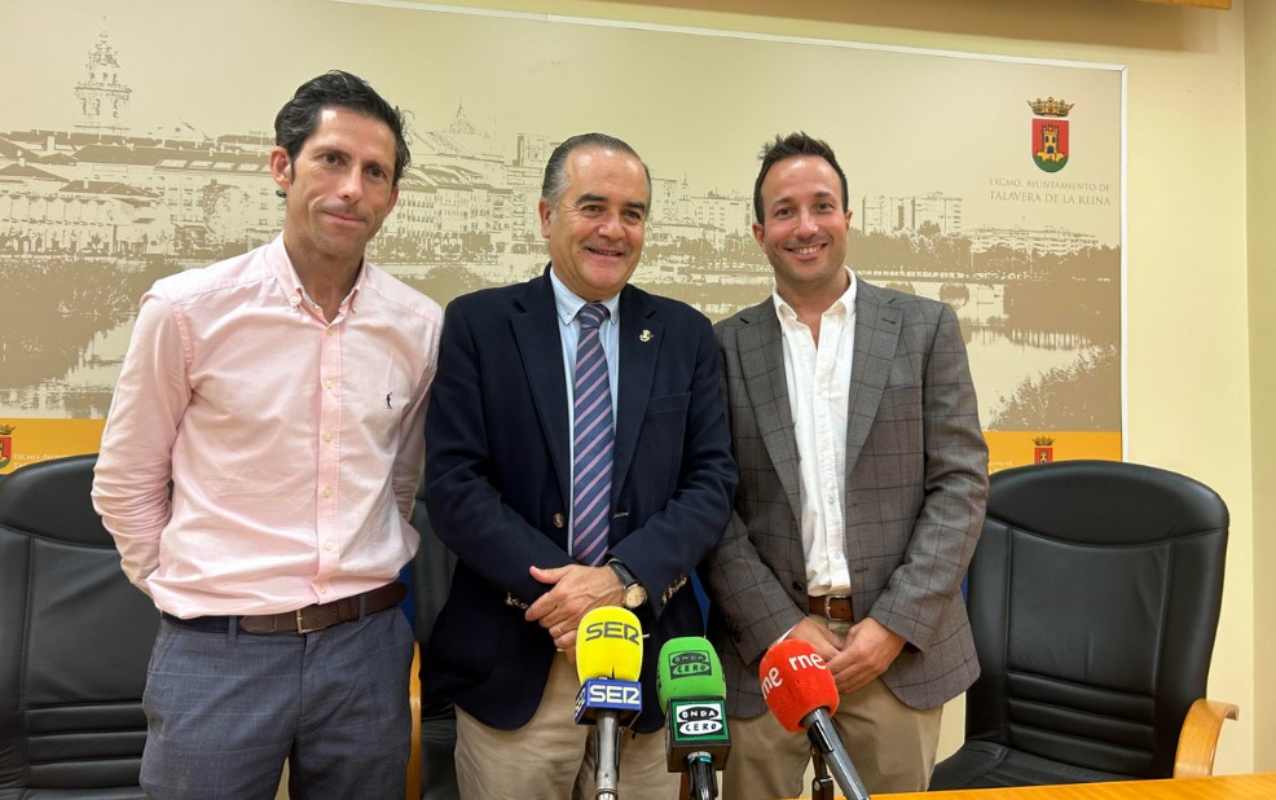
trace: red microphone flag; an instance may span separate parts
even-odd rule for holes
[[[764,699],[778,722],[789,732],[797,733],[803,730],[802,721],[814,710],[824,706],[831,715],[836,712],[839,702],[839,694],[833,677],[822,657],[818,655],[810,644],[801,640],[784,640],[771,647],[761,660],[759,675]]]

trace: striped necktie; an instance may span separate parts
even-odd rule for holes
[[[613,426],[609,373],[599,329],[608,316],[608,309],[600,303],[588,303],[578,311],[580,330],[574,377],[574,416],[573,555],[580,564],[600,565],[606,552],[610,522],[610,500],[613,459]]]

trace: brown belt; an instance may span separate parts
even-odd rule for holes
[[[315,604],[293,611],[270,615],[248,615],[239,617],[240,628],[246,632],[256,634],[288,633],[303,634],[322,630],[337,624],[357,620],[363,614],[372,614],[392,607],[400,603],[406,595],[406,586],[396,581],[373,590],[327,603]]]
[[[808,607],[811,614],[822,616],[828,619],[853,622],[854,620],[851,598],[847,596],[825,595],[827,596],[808,596]]]

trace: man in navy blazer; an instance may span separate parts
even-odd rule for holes
[[[454,702],[458,710],[456,766],[462,798],[562,798],[591,792],[595,759],[589,731],[571,720],[578,683],[573,662],[576,626],[586,611],[604,605],[623,605],[635,611],[644,630],[643,713],[621,743],[621,793],[629,798],[672,797],[678,780],[667,773],[655,688],[655,655],[668,637],[703,634],[701,616],[687,577],[718,541],[728,520],[736,480],[720,382],[720,357],[708,319],[685,304],[627,286],[640,256],[651,199],[649,171],[625,142],[602,134],[585,134],[565,140],[549,158],[538,211],[552,261],[541,276],[520,284],[457,297],[447,308],[427,419],[426,495],[432,526],[459,558],[448,601],[437,619],[424,659],[423,691]]]

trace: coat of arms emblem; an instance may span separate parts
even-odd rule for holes
[[[1053,173],[1062,170],[1067,163],[1069,155],[1069,123],[1066,117],[1075,104],[1070,104],[1063,100],[1050,97],[1045,100],[1039,99],[1027,101],[1034,114],[1031,131],[1031,153],[1034,163],[1043,171]]]
[[[16,427],[11,425],[4,424],[0,424],[0,470],[6,467],[12,462],[13,449],[12,434]]]
[[[1054,461],[1054,439],[1048,436],[1041,435],[1034,438],[1034,451],[1033,462],[1036,464],[1051,463]]]

